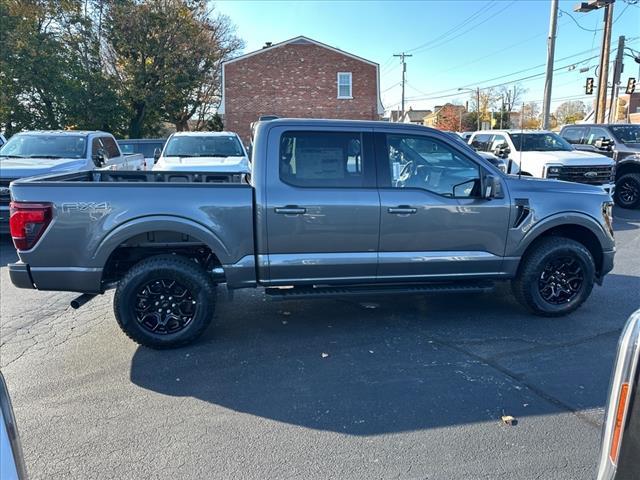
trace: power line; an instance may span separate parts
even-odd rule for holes
[[[431,40],[411,49],[407,50],[409,52],[413,52],[422,48],[430,44],[440,40],[462,27],[480,15],[485,13],[491,9],[496,4],[496,0],[491,0],[485,4],[478,10],[461,22],[437,37]]]
[[[491,15],[482,21],[476,24],[456,35],[452,37],[436,43],[432,45],[425,45],[418,50],[423,51],[440,47],[458,38],[467,34],[481,25],[482,25],[490,20],[492,20],[501,13],[513,5],[517,0],[513,0],[505,6],[494,14]],[[419,53],[416,48],[414,52]]]

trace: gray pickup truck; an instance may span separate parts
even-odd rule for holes
[[[251,174],[196,172],[137,172],[95,171],[18,180],[12,183],[11,233],[21,261],[8,266],[12,281],[17,287],[83,292],[76,305],[115,286],[114,309],[119,326],[136,342],[157,348],[187,344],[204,331],[213,316],[216,284],[226,283],[228,290],[262,286],[270,297],[285,299],[362,294],[464,292],[486,291],[496,281],[511,280],[515,297],[537,315],[556,316],[575,311],[613,266],[614,251],[610,195],[597,186],[507,175],[460,142],[439,131],[413,125],[376,122],[282,119],[260,122],[256,127]]]

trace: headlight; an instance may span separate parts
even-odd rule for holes
[[[614,236],[613,223],[613,202],[604,202],[602,205],[602,214],[604,222],[609,232],[612,237]]]
[[[557,178],[561,175],[562,168],[561,166],[548,166],[546,172],[546,178]]]

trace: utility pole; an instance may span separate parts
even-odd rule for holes
[[[613,13],[613,5],[616,0],[589,0],[583,1],[574,8],[574,11],[584,13],[599,9],[604,7],[603,28],[603,34],[600,57],[599,70],[599,78],[597,88],[597,96],[595,108],[595,123],[604,123],[606,116],[606,106],[608,79],[608,71]]]
[[[621,76],[623,69],[623,59],[625,44],[625,36],[619,36],[616,58],[614,65],[611,93],[609,108],[608,122],[611,123],[616,121],[617,111],[617,101]],[[616,110],[616,114],[613,114],[614,107]]]
[[[543,123],[542,128],[546,130],[550,128],[550,110],[552,91],[553,72],[557,24],[558,4],[558,0],[551,0],[551,6],[549,28],[549,33],[547,41],[547,58],[545,84],[544,89],[543,112]]]
[[[400,57],[402,65],[402,83],[401,81],[402,88],[401,111],[401,117],[404,117],[405,109],[405,89],[406,63],[405,58],[413,56],[402,52],[402,53],[392,55],[395,57]]]
[[[477,128],[478,132],[481,128],[480,119],[480,90],[478,86],[476,89],[477,110]]]

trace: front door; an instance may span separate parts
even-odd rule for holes
[[[485,199],[480,197],[481,189],[480,179],[486,168],[443,137],[429,134],[399,133],[376,133],[376,148],[381,205],[381,222],[378,282],[410,279],[418,281],[481,276],[497,276],[501,274],[509,217],[509,202],[507,192],[503,199]]]
[[[375,177],[376,173],[371,130],[351,132],[300,128],[290,131],[283,128],[271,129],[269,137],[269,151],[278,151],[278,155],[270,155],[268,159],[268,187],[265,210],[268,248],[268,278],[263,282],[271,285],[308,284],[363,283],[375,281],[380,217],[380,204]]]

